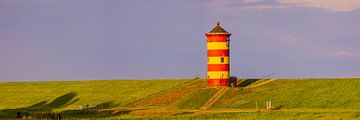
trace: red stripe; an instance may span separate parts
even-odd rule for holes
[[[220,79],[220,85],[223,86],[228,86],[228,83],[229,79]]]
[[[208,71],[229,71],[229,64],[208,64]]]
[[[214,86],[227,86],[228,84],[229,79],[208,79],[207,82],[208,82],[208,86],[211,86],[209,87]]]
[[[208,35],[207,40],[207,42],[226,42],[227,40],[227,35],[226,34],[222,35],[223,34],[219,35]]]
[[[207,51],[208,57],[215,57],[222,56],[226,57],[229,56],[229,50],[209,50]]]
[[[218,78],[214,79],[208,79],[208,81],[211,80],[209,81],[219,80],[217,81],[224,80],[229,80],[229,78]]]
[[[220,84],[220,80],[218,79],[208,79],[207,81],[208,83],[209,88],[210,87],[215,86],[219,86]]]

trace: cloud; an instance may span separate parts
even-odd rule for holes
[[[335,56],[340,57],[360,57],[360,51],[352,51],[342,50],[338,50],[340,51],[336,51],[332,54]]]
[[[314,51],[313,52],[318,54],[318,55],[330,57],[334,57],[347,58],[360,58],[360,51],[358,50],[359,51],[353,50],[337,50],[326,48],[316,48],[312,50]]]
[[[221,9],[226,9],[235,8],[239,10],[258,10],[275,9],[283,8],[304,7],[319,8],[335,12],[347,12],[355,10],[360,8],[360,0],[213,0],[209,2],[207,6],[211,8],[220,10]]]
[[[283,45],[295,45],[304,44],[305,42],[303,39],[296,34],[285,31],[270,29],[265,29],[261,30],[257,31],[259,32],[253,32],[248,34],[251,36],[256,36],[258,38],[269,41],[282,44]]]
[[[279,4],[276,0],[212,0],[203,5],[203,7],[206,8],[206,11],[210,11],[221,14],[229,14],[241,12],[245,11],[258,10],[270,9],[277,8],[282,8],[289,7],[284,5]]]
[[[343,12],[352,11],[356,9],[360,8],[360,0],[278,0],[279,3],[284,5],[295,6],[311,7],[318,8],[322,8],[328,10],[330,10],[336,12]]]
[[[260,2],[264,0],[246,0],[244,2],[249,3]]]

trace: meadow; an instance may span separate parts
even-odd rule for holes
[[[314,79],[308,78],[306,79],[278,79],[265,84],[261,84],[268,80],[250,79],[240,79],[238,85],[230,89],[213,105],[207,110],[198,110],[218,89],[217,87],[207,87],[205,79],[178,79],[156,80],[98,80],[76,81],[56,81],[34,82],[0,82],[0,118],[13,118],[17,112],[47,113],[61,113],[64,119],[86,119],[90,118],[105,119],[210,119],[318,119],[360,119],[360,78],[351,78],[333,79],[321,78]],[[272,101],[273,105],[273,111],[265,111],[266,101]],[[249,112],[241,110],[251,110]]]
[[[247,87],[241,88],[235,88],[227,92],[212,108],[256,108],[256,102],[259,108],[264,108],[267,101],[272,101],[273,105],[276,109],[351,109],[360,110],[360,79],[349,78],[347,79],[280,79],[258,87],[254,88],[247,89]]]
[[[124,107],[129,104],[146,96],[183,84],[190,80],[90,80],[88,81],[51,81],[39,82],[0,82],[0,109],[13,109],[18,108],[27,107],[41,103],[50,103],[60,97],[67,94],[71,94],[74,96],[71,98],[66,98],[70,101],[75,100],[77,101],[72,104],[67,105],[56,109],[51,110],[54,111],[61,111],[67,109],[77,109],[79,106],[94,105],[111,102],[119,108]]]

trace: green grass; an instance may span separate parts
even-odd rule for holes
[[[199,109],[202,105],[206,103],[211,96],[216,92],[216,88],[206,88],[202,89],[199,89],[195,91],[186,97],[180,100],[178,104],[177,105],[179,109]]]
[[[215,108],[256,108],[256,102],[259,108],[265,108],[267,100],[271,100],[275,108],[282,109],[355,109],[360,110],[360,79],[281,79],[258,87],[247,89],[241,88],[237,88],[230,90],[212,107]]]
[[[180,80],[105,80],[83,81],[32,82],[0,82],[0,112],[6,109],[10,109],[34,111],[53,111],[57,112],[64,111],[64,116],[80,116],[74,119],[86,119],[93,117],[100,119],[162,119],[247,119],[356,119],[360,117],[360,78],[345,78],[343,79],[281,79],[256,87],[241,87],[231,88],[209,109],[255,109],[257,104],[259,109],[264,109],[266,100],[271,100],[274,106],[278,111],[254,113],[217,113],[195,114],[186,112],[174,113],[163,113],[166,115],[156,115],[144,116],[136,114],[129,114],[113,115],[108,112],[91,112],[74,110],[80,105],[98,105],[91,107],[102,108],[111,108],[110,104],[117,104],[116,108],[125,109],[133,107],[139,108],[154,107],[159,110],[166,109],[197,109],[209,99],[216,90],[216,88],[206,88],[206,81],[202,80],[193,81],[188,79]],[[258,84],[264,81],[250,81]],[[287,110],[296,110],[294,111],[285,111]]]
[[[97,120],[115,120],[120,119],[118,120],[127,119],[131,120],[144,119],[153,119],[155,120],[162,119],[187,120],[189,119],[194,120],[248,120],[292,120],[296,119],[301,120],[312,120],[316,119],[323,120],[339,120],[343,119],[350,120],[358,120],[360,116],[360,112],[338,112],[334,113],[326,112],[322,113],[302,112],[260,112],[258,113],[219,113],[197,114],[185,114],[173,116],[145,116],[147,117],[140,116],[124,115],[116,116],[105,118],[97,118]],[[82,118],[84,119],[79,119],[82,120],[88,120],[88,118]]]
[[[126,107],[126,105],[137,100],[154,93],[171,88],[186,82],[190,80],[96,80],[92,81],[67,81],[45,82],[0,82],[0,109],[12,109],[30,106],[43,101],[49,103],[59,97],[65,94],[73,92],[77,95],[72,99],[80,99],[73,104],[66,106],[60,109],[65,109],[76,108],[80,105],[101,104],[101,103],[112,102],[119,104],[120,107]]]

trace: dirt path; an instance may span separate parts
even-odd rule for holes
[[[214,109],[208,110],[210,109],[204,110],[160,110],[153,109],[149,110],[139,110],[133,111],[129,114],[138,115],[170,115],[187,113],[189,114],[193,114],[214,113],[246,113],[265,112],[308,112],[321,113],[325,113],[352,112],[360,112],[360,110],[346,109],[284,109],[278,110],[268,111],[264,109]]]
[[[212,110],[205,110],[200,112],[211,113],[223,113],[240,112],[309,112],[322,113],[326,113],[343,112],[360,112],[360,110],[350,109],[284,109],[268,111],[264,109],[216,109]]]
[[[229,90],[229,87],[223,86],[221,87],[220,87],[218,91],[211,97],[209,99],[202,107],[199,108],[202,110],[204,110],[210,107],[219,99],[220,99],[223,94],[226,93],[227,90]]]
[[[269,83],[274,81],[278,79],[276,78],[270,78],[269,80],[265,80],[265,81],[257,84],[246,86],[248,87],[244,87],[247,89],[256,87]]]
[[[205,80],[193,80],[188,82],[187,82],[178,86],[159,92],[149,95],[131,104],[133,104],[132,108],[133,107],[141,106],[143,107],[154,106],[169,105],[180,99],[190,93],[200,88],[202,88],[206,87],[206,82],[203,81]]]
[[[222,86],[224,87],[220,87],[216,93],[211,97],[209,99],[201,108],[200,106],[200,110],[204,110],[209,108],[210,107],[226,93],[229,89],[229,87]],[[264,82],[262,82],[255,84],[245,87],[245,89],[248,89],[260,86],[271,82],[277,80],[276,78],[271,78],[267,80],[264,80]]]

